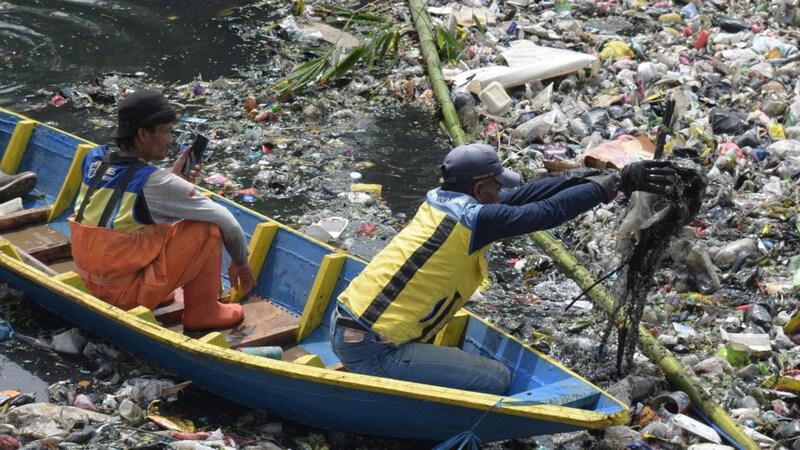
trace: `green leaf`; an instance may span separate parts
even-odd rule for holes
[[[437,46],[439,49],[439,53],[441,58],[448,61],[452,61],[463,58],[463,52],[459,43],[455,36],[448,30],[438,25],[435,29]]]
[[[477,29],[480,33],[485,33],[486,31],[486,27],[482,25],[479,19],[473,14],[472,17],[473,22]]]
[[[340,62],[330,71],[324,75],[320,80],[322,82],[326,82],[330,79],[335,79],[342,76],[355,66],[362,57],[364,53],[364,47],[360,46],[354,49],[351,53]]]

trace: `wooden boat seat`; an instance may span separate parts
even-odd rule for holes
[[[587,383],[575,378],[568,378],[557,382],[550,383],[540,387],[510,396],[511,397],[532,404],[546,404],[562,406],[581,407],[590,405],[596,402],[600,396],[600,392]]]
[[[69,240],[51,242],[28,250],[29,254],[38,260],[46,264],[49,264],[56,261],[72,259],[71,244]]]
[[[225,337],[231,348],[266,346],[286,346],[294,343],[299,327],[300,318],[257,295],[250,295],[242,304],[244,311],[244,318],[242,322],[230,328],[219,330]],[[179,332],[191,337],[201,337],[205,332],[184,331],[181,323],[167,327],[173,331]]]
[[[17,229],[26,225],[37,224],[41,224],[46,222],[52,208],[51,206],[44,206],[42,207],[27,209],[7,214],[0,217],[0,232]]]
[[[45,221],[50,207],[30,209],[9,214],[0,217],[0,230],[2,234],[1,239],[9,241],[23,260],[28,264],[51,276],[75,270],[75,265],[72,261],[71,248],[68,237],[52,228]]]
[[[184,305],[182,295],[178,299],[176,294],[176,298],[171,302],[154,310],[153,313],[156,320],[164,326],[168,326],[180,323],[182,320]]]

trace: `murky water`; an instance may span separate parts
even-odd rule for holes
[[[231,8],[249,3],[243,0],[0,0],[0,106],[22,113],[95,142],[106,142],[111,130],[88,121],[89,111],[68,104],[58,108],[48,105],[49,98],[65,87],[88,83],[110,73],[144,73],[166,85],[184,83],[197,79],[213,80],[221,76],[237,77],[237,69],[252,64],[259,52],[243,43],[230,28]],[[373,115],[358,122],[358,129],[343,133],[341,140],[356,150],[357,160],[374,163],[369,169],[361,170],[362,182],[382,184],[384,199],[394,212],[412,216],[427,190],[435,186],[444,147],[434,119],[417,109],[399,106],[385,115]],[[46,399],[46,386],[59,380],[78,377],[92,369],[90,360],[78,361],[73,365],[57,356],[37,348],[17,347],[11,341],[0,345],[0,390],[11,388],[35,393],[40,401]],[[255,204],[253,208],[272,217],[303,211],[302,198],[285,201],[266,201]],[[20,331],[45,334],[70,324],[51,323],[51,315],[37,311],[32,314],[35,324]],[[238,412],[237,407],[214,396],[196,399],[196,403],[213,402],[212,410]]]
[[[98,126],[88,120],[89,111],[67,104],[58,108],[47,105],[50,98],[65,87],[89,83],[110,73],[142,73],[165,84],[183,84],[197,79],[212,80],[221,76],[236,77],[239,70],[260,63],[259,50],[243,43],[229,25],[237,20],[231,9],[247,4],[248,0],[162,0],[158,1],[52,0],[12,0],[0,3],[0,105],[71,132],[94,142],[108,142],[110,129]],[[358,122],[358,130],[348,130],[341,139],[353,147],[358,160],[373,162],[375,166],[363,172],[363,182],[383,185],[383,195],[392,210],[412,215],[426,192],[437,184],[438,166],[445,151],[434,119],[414,108],[399,104],[397,109],[382,115],[372,115]],[[301,199],[261,201],[253,207],[270,216],[284,217],[302,211]]]
[[[247,60],[252,52],[233,37],[225,23],[229,8],[246,4],[246,0],[146,0],[141,1],[71,0],[12,0],[0,2],[0,97],[8,107],[30,106],[27,96],[40,89],[57,88],[64,84],[110,72],[132,73],[145,72],[154,77],[168,81],[186,80],[201,74],[206,80],[233,73],[233,69]]]

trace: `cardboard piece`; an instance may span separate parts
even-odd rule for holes
[[[655,145],[645,136],[634,137],[629,135],[622,135],[616,139],[601,144],[588,150],[579,158],[585,166],[597,168],[615,168],[620,169],[631,162],[639,160],[645,160],[653,158],[655,151]]]

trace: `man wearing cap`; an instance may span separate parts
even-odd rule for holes
[[[189,149],[179,156],[174,166],[168,169],[161,169],[147,163],[167,159],[173,145],[172,124],[176,119],[176,112],[162,93],[142,88],[123,99],[118,107],[118,126],[112,135],[119,149],[112,150],[105,144],[88,151],[83,163],[83,181],[76,200],[75,212],[70,221],[72,250],[77,272],[95,296],[125,310],[141,305],[152,310],[170,299],[174,290],[183,286],[184,300],[183,325],[185,330],[204,330],[231,326],[242,320],[242,305],[218,303],[222,265],[222,245],[232,258],[228,273],[232,287],[241,292],[248,292],[256,281],[248,262],[248,247],[243,231],[229,211],[198,192],[191,182],[197,174],[192,172],[188,181],[180,174],[188,158]]]
[[[427,344],[467,301],[486,277],[488,264],[485,254],[492,242],[504,238],[552,228],[616,196],[619,190],[628,194],[636,190],[663,193],[675,182],[675,172],[663,161],[650,161],[631,164],[618,173],[596,173],[580,178],[551,177],[521,186],[522,175],[503,167],[494,149],[486,144],[474,143],[456,147],[443,159],[441,188],[430,191],[414,218],[367,266],[339,296],[331,318],[331,340],[334,351],[349,371],[441,386],[501,395],[508,390],[511,373],[503,363],[454,348]]]

